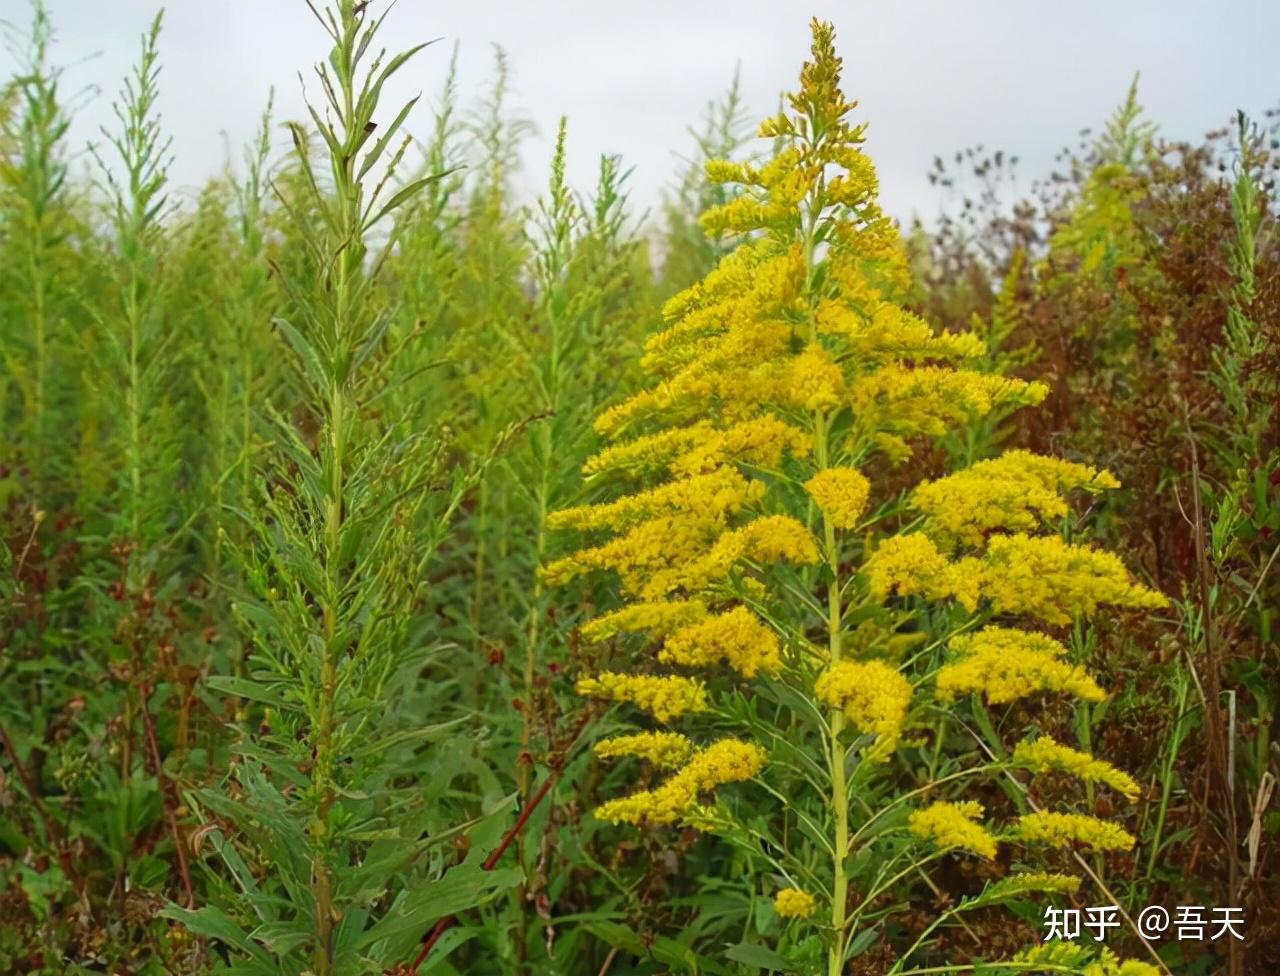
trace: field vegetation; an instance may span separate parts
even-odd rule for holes
[[[818,21],[793,90],[760,122],[733,83],[699,121],[660,209],[641,215],[630,199],[626,161],[604,156],[592,187],[567,184],[575,128],[561,120],[546,186],[528,200],[513,189],[530,126],[512,107],[505,57],[474,99],[456,84],[403,105],[386,98],[387,83],[451,52],[439,45],[387,49],[386,3],[333,0],[298,9],[319,39],[306,119],[280,120],[266,92],[259,136],[187,203],[167,178],[173,147],[156,108],[166,50],[162,15],[143,27],[135,67],[113,98],[115,123],[87,153],[67,136],[78,99],[41,0],[11,32],[13,62],[0,82],[0,971],[19,975],[520,976],[1075,974],[1082,976],[1263,976],[1280,970],[1280,125],[1237,113],[1198,143],[1168,141],[1142,110],[1138,81],[1049,178],[1018,194],[1006,153],[962,148],[928,171],[953,201],[935,221],[899,226],[879,206],[874,132],[845,84],[835,27]],[[1146,906],[1240,908],[1240,935],[1144,933],[1137,918]],[[1046,940],[1046,910],[1116,906],[1106,939]]]

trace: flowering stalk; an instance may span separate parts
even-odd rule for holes
[[[923,444],[1041,400],[1046,387],[983,371],[986,348],[972,333],[938,333],[898,304],[910,281],[897,233],[876,202],[877,176],[862,148],[865,126],[850,123],[831,26],[814,22],[813,55],[784,111],[760,126],[776,151],[762,166],[711,162],[710,178],[742,184],[744,191],[702,217],[708,232],[741,234],[742,243],[702,280],[666,305],[667,327],[649,340],[642,363],[655,382],[598,417],[597,430],[616,441],[586,463],[589,478],[627,483],[630,491],[612,501],[560,511],[551,522],[596,536],[586,547],[545,567],[547,580],[562,583],[594,569],[615,572],[627,604],[584,625],[582,637],[597,642],[631,632],[647,635],[638,664],[581,678],[578,692],[635,707],[660,723],[687,722],[706,730],[737,726],[750,737],[721,737],[704,744],[680,733],[652,731],[599,743],[602,758],[632,757],[669,774],[657,787],[604,803],[597,818],[647,827],[678,823],[716,833],[773,871],[781,941],[796,969],[842,976],[860,930],[888,937],[879,896],[907,897],[909,884],[945,855],[994,858],[1000,844],[1126,850],[1134,839],[1118,825],[1073,812],[1026,812],[993,830],[979,802],[942,798],[908,813],[901,799],[943,794],[973,776],[1011,769],[1062,771],[1136,797],[1133,781],[1106,763],[1042,738],[1024,743],[1008,758],[964,768],[962,756],[918,790],[904,789],[895,759],[916,749],[912,729],[933,728],[939,751],[956,699],[980,694],[992,705],[1053,691],[1095,700],[1104,693],[1054,638],[1013,624],[1066,625],[1107,605],[1159,608],[1164,598],[1132,582],[1116,556],[1067,542],[1053,531],[1075,493],[1098,493],[1116,485],[1108,473],[1015,450],[930,481],[895,499],[874,483]],[[717,787],[750,779],[787,803],[779,832],[746,822]],[[1020,874],[982,896],[988,905],[1031,891],[1063,892],[1061,877]],[[824,901],[828,922],[811,937],[803,932]]]

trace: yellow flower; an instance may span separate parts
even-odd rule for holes
[[[701,215],[699,222],[709,237],[727,233],[744,233],[761,229],[777,222],[795,218],[782,207],[761,202],[751,195],[742,195],[725,204],[711,208]]]
[[[1038,893],[1051,894],[1073,894],[1079,889],[1081,882],[1080,878],[1068,874],[1049,872],[1023,872],[1009,875],[989,885],[980,896],[983,901],[991,901],[1016,898],[1028,894]]]
[[[1137,783],[1126,773],[1107,762],[1097,759],[1090,754],[1061,745],[1048,736],[1042,736],[1034,741],[1023,741],[1016,746],[1012,758],[1013,764],[1037,773],[1054,770],[1069,773],[1084,782],[1097,782],[1111,787],[1132,802],[1136,800],[1140,791]]]
[[[1020,816],[1015,824],[1014,835],[1017,839],[1030,843],[1040,843],[1059,848],[1066,848],[1078,843],[1095,851],[1118,851],[1131,849],[1136,842],[1134,837],[1118,825],[1087,815],[1073,813],[1035,812]]]
[[[715,183],[745,183],[751,181],[751,168],[744,164],[723,160],[708,160],[704,167],[706,176],[709,181]]]
[[[1081,976],[1161,976],[1160,971],[1153,965],[1137,960],[1120,960],[1111,950],[1103,949],[1098,959],[1086,965],[1081,971]]]
[[[805,488],[823,514],[835,528],[847,529],[855,527],[867,504],[870,488],[868,480],[856,469],[836,467],[821,471],[805,482]]]
[[[892,361],[868,374],[852,387],[852,406],[860,424],[901,441],[905,438],[922,435],[939,438],[950,429],[984,417],[999,409],[1009,409],[1040,402],[1049,392],[1045,385],[992,374],[940,366],[909,366]]]
[[[957,656],[938,670],[936,677],[937,696],[941,701],[948,701],[961,694],[983,694],[991,704],[1005,704],[1043,691],[1062,692],[1087,701],[1101,701],[1107,696],[1082,667],[1061,660],[1067,651],[1063,645],[1045,635],[1011,628],[987,627],[973,634],[958,636],[951,640],[950,647]]]
[[[803,565],[817,563],[819,555],[816,542],[807,528],[796,519],[785,515],[769,515],[754,520],[739,528],[723,533],[706,557],[689,565],[684,572],[690,581],[708,581],[722,579],[734,565],[744,559],[766,564],[785,561]]]
[[[720,785],[751,779],[759,773],[765,762],[764,753],[754,744],[726,738],[715,742],[694,754],[687,764],[655,789],[643,791],[608,802],[596,809],[595,816],[601,820],[616,823],[663,825],[676,822],[697,811],[699,795],[713,790]]]
[[[838,336],[847,342],[862,362],[878,365],[904,358],[939,361],[966,361],[982,356],[986,350],[985,343],[971,332],[937,334],[928,323],[892,302],[882,301],[871,302],[873,310],[866,314],[843,297],[827,299],[820,303],[814,314],[820,333]]]
[[[812,436],[769,414],[763,414],[706,435],[672,460],[670,468],[674,474],[693,474],[727,462],[746,464],[767,469],[777,468],[784,454],[803,458],[812,448]]]
[[[702,421],[617,443],[602,450],[583,465],[584,474],[591,476],[612,472],[644,474],[665,468],[678,475],[691,475],[708,472],[725,463],[749,464],[768,469],[777,467],[783,455],[805,456],[812,448],[812,436],[770,414],[764,413],[720,430]]]
[[[1023,964],[1018,971],[1031,971],[1053,967],[1058,971],[1078,972],[1082,976],[1160,976],[1160,970],[1149,964],[1134,960],[1121,960],[1109,949],[1102,949],[1096,958],[1090,959],[1091,951],[1074,943],[1055,940],[1023,950],[1015,955],[1012,962]]]
[[[873,595],[880,599],[890,595],[921,595],[934,600],[953,598],[970,611],[976,610],[979,600],[986,599],[997,613],[1030,615],[1050,624],[1065,624],[1080,616],[1092,616],[1101,605],[1156,609],[1168,606],[1165,596],[1131,581],[1122,561],[1112,553],[1066,542],[1057,536],[1031,536],[1021,533],[991,536],[983,555],[950,561],[927,534],[918,532],[886,539],[864,563]]]
[[[850,120],[830,26],[814,22],[813,59],[803,67],[800,90],[760,130],[779,144],[759,163],[712,162],[708,177],[742,188],[701,218],[708,233],[737,235],[737,243],[712,271],[663,305],[661,327],[643,346],[644,384],[596,417],[595,430],[612,442],[583,466],[594,490],[608,477],[624,490],[551,517],[550,525],[595,534],[579,550],[540,569],[553,585],[596,570],[613,573],[628,603],[582,626],[587,641],[641,631],[659,663],[687,670],[731,669],[739,679],[776,675],[799,695],[809,672],[785,667],[782,638],[767,621],[784,620],[805,641],[814,573],[772,572],[776,564],[815,565],[821,553],[811,528],[794,516],[790,485],[801,481],[829,527],[854,531],[865,517],[871,486],[853,465],[817,472],[813,456],[863,459],[876,450],[900,462],[920,439],[936,438],[1044,399],[1046,385],[981,371],[987,347],[973,331],[941,333],[901,306],[911,284],[907,250],[897,228],[879,206],[877,172],[863,149],[865,127]],[[918,487],[911,500],[921,514],[919,529],[831,553],[842,576],[847,559],[868,551],[855,579],[837,578],[828,596],[850,595],[830,616],[853,627],[851,659],[832,661],[811,690],[840,729],[846,720],[862,737],[864,764],[887,762],[910,719],[911,681],[881,656],[906,657],[911,641],[933,637],[933,619],[914,605],[919,601],[953,601],[971,613],[1016,614],[1062,624],[1106,604],[1155,608],[1164,598],[1131,582],[1117,558],[1032,534],[1068,513],[1066,493],[1114,486],[1110,476],[1089,467],[1015,451]],[[729,740],[697,750],[673,733],[645,733],[600,744],[601,755],[634,755],[675,771],[655,788],[605,803],[597,815],[613,822],[729,827],[730,813],[705,795],[720,784],[751,778],[764,764],[758,746]],[[952,642],[952,656],[935,675],[939,701],[979,691],[993,704],[1052,689],[1098,700],[1102,690],[1044,635],[992,627]],[[580,692],[634,705],[665,721],[709,709],[704,673],[690,677],[605,673],[579,681]],[[993,856],[997,840],[978,823],[978,805],[943,803],[915,813],[912,828],[937,842]],[[1064,768],[1125,791],[1123,773],[1041,743],[1017,754],[1030,767]],[[874,599],[906,598],[908,605],[863,618],[861,584],[864,578]],[[1026,821],[1027,836],[1064,825]],[[907,635],[899,622],[914,615],[926,625]]]
[[[656,517],[633,527],[602,545],[582,550],[547,565],[542,571],[543,580],[553,585],[563,583],[593,569],[610,569],[616,571],[625,591],[646,600],[660,600],[686,582],[694,582],[685,569],[712,547],[724,525],[719,519],[700,514],[682,514]],[[727,572],[734,560],[730,560],[721,569],[721,574],[703,575],[695,581],[700,585]]]
[[[912,506],[928,515],[928,533],[944,544],[960,543],[971,546],[981,546],[988,532],[998,529],[1027,531],[1036,529],[1043,523],[1066,515],[1069,509],[1063,493],[1078,489],[1094,492],[1119,487],[1110,473],[1087,466],[1015,450],[994,459],[978,462],[957,473],[921,484],[911,495]]]
[[[807,892],[793,888],[784,888],[777,892],[773,901],[774,912],[781,918],[806,918],[813,914],[816,907],[815,899]]]
[[[720,467],[703,474],[668,482],[656,488],[625,496],[613,502],[566,509],[548,516],[548,526],[553,529],[573,527],[583,530],[607,528],[624,529],[660,515],[671,514],[691,515],[716,520],[722,519],[760,501],[764,494],[765,485],[756,481],[749,481],[734,468]]]
[[[994,857],[997,851],[997,840],[976,822],[984,813],[982,805],[974,801],[952,802],[939,801],[911,814],[908,819],[908,828],[911,832],[928,839],[942,849],[960,848],[989,859]]]
[[[864,570],[868,576],[872,595],[882,600],[891,595],[909,596],[917,594],[936,599],[944,599],[952,595],[955,589],[955,575],[953,565],[928,536],[919,532],[888,537],[880,544],[864,564]]]
[[[638,757],[662,769],[676,768],[687,762],[694,750],[694,743],[679,733],[660,732],[647,732],[615,737],[598,742],[593,749],[599,758]]]
[[[1068,624],[1077,616],[1091,616],[1104,604],[1135,608],[1160,609],[1167,606],[1167,599],[1161,594],[1132,582],[1122,561],[1115,554],[1065,542],[1058,536],[1032,537],[1020,533],[991,537],[982,561],[981,590],[997,612],[1029,615],[1054,625]]]
[[[876,740],[866,753],[866,758],[873,762],[885,761],[892,753],[901,735],[912,695],[911,683],[896,670],[882,661],[874,660],[861,662],[844,660],[836,663],[818,678],[814,691],[818,699],[831,707],[842,709],[849,721],[862,732],[874,735]]]
[[[592,642],[600,642],[625,632],[645,632],[658,640],[675,630],[706,617],[708,612],[704,603],[694,600],[669,600],[632,603],[585,623],[579,631],[583,639]]]
[[[701,421],[685,427],[675,427],[608,446],[587,460],[583,466],[583,474],[589,477],[612,472],[622,472],[630,474],[646,474],[666,467],[674,457],[716,433],[711,424]]]
[[[663,722],[688,713],[705,711],[709,708],[705,686],[695,679],[678,676],[631,675],[609,672],[605,672],[593,677],[581,678],[574,688],[579,695],[605,698],[615,702],[632,704]]]
[[[845,398],[845,385],[842,370],[821,345],[812,343],[788,362],[780,392],[787,404],[809,412],[825,412],[839,406]]]
[[[712,616],[682,628],[669,636],[658,656],[660,661],[692,668],[702,668],[724,663],[746,678],[753,678],[759,673],[776,674],[782,666],[780,643],[776,634],[746,607],[738,606],[724,613]]]

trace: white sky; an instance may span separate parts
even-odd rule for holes
[[[813,0],[809,4],[755,0],[399,0],[383,41],[391,48],[441,36],[401,76],[393,100],[424,91],[415,130],[425,137],[454,39],[461,41],[460,78],[464,102],[478,97],[491,74],[493,42],[507,49],[513,71],[514,105],[533,119],[540,133],[526,145],[526,188],[541,186],[558,116],[569,116],[570,177],[581,190],[591,187],[601,152],[618,152],[634,170],[631,195],[640,206],[652,206],[690,143],[686,130],[727,86],[740,60],[744,93],[754,119],[773,110],[779,92],[792,87],[807,49],[810,14],[835,21],[847,87],[871,123],[869,149],[880,169],[886,206],[894,216],[933,215],[940,199],[924,178],[932,158],[979,142],[1020,156],[1024,184],[1050,170],[1054,154],[1085,126],[1097,127],[1122,98],[1134,70],[1142,72],[1141,99],[1166,135],[1195,138],[1224,122],[1237,107],[1257,115],[1280,102],[1280,1],[1256,0]],[[175,138],[174,182],[187,193],[222,165],[229,139],[235,158],[255,127],[270,86],[276,86],[279,117],[302,118],[298,73],[324,54],[326,39],[301,0],[170,0],[162,44],[164,125]],[[136,54],[139,36],[157,5],[153,0],[47,0],[59,37],[57,58],[71,67],[66,84],[102,89],[79,115],[72,137],[83,143],[110,119],[110,100]],[[27,19],[26,0],[0,0],[0,17],[21,24]]]

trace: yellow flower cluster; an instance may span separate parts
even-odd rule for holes
[[[737,606],[727,612],[712,616],[674,632],[666,640],[658,655],[660,661],[693,668],[704,668],[723,662],[745,678],[751,678],[762,672],[771,675],[779,672],[782,663],[780,642],[776,634],[745,606]]]
[[[710,519],[724,519],[761,500],[764,493],[764,484],[747,480],[736,469],[721,467],[706,473],[666,483],[656,488],[626,496],[614,502],[566,509],[548,516],[548,526],[553,529],[570,528],[589,530],[606,528],[623,529],[661,515],[681,514]]]
[[[1015,824],[1014,837],[1028,843],[1039,843],[1058,848],[1066,848],[1079,844],[1096,851],[1117,851],[1130,850],[1136,842],[1134,837],[1118,825],[1085,814],[1049,812],[1036,812],[1020,816]]]
[[[707,473],[724,464],[742,464],[768,469],[776,468],[785,455],[806,456],[812,447],[811,435],[770,414],[763,414],[720,430],[707,421],[698,421],[686,426],[672,428],[608,446],[585,462],[583,472],[589,478],[614,473],[641,476],[663,471],[679,476]]]
[[[1015,748],[1012,759],[1013,763],[1034,773],[1049,771],[1059,771],[1067,773],[1085,782],[1103,783],[1125,796],[1131,802],[1136,800],[1140,791],[1137,783],[1126,773],[1112,765],[1089,754],[1060,744],[1047,736],[1042,736],[1035,740],[1020,742]]]
[[[840,467],[832,467],[819,472],[809,479],[804,487],[828,521],[836,528],[847,529],[855,527],[868,502],[870,487],[868,479],[855,469]]]
[[[983,805],[974,801],[951,802],[939,801],[921,810],[913,812],[908,819],[908,829],[913,833],[930,840],[942,849],[960,848],[989,859],[995,857],[997,850],[997,840],[977,822],[984,812]]]
[[[747,780],[757,775],[766,761],[763,753],[755,744],[729,739],[717,741],[694,753],[686,765],[656,788],[606,802],[594,812],[596,817],[607,822],[660,825],[675,823],[697,809],[699,796],[725,784]]]
[[[911,453],[906,438],[943,436],[951,429],[987,416],[997,409],[1012,409],[1041,402],[1048,393],[1047,385],[967,369],[936,366],[910,366],[895,361],[879,368],[862,378],[852,391],[852,404],[859,426],[876,437],[882,449],[893,459],[903,459]]]
[[[788,515],[768,515],[754,520],[743,526],[723,534],[709,553],[701,560],[695,562],[691,574],[696,578],[712,578],[724,575],[733,565],[743,560],[765,563],[790,562],[803,565],[817,563],[819,556],[816,541],[803,524]]]
[[[836,409],[841,406],[847,396],[843,369],[820,343],[812,342],[790,360],[785,371],[780,373],[778,395],[784,404],[811,413],[821,413]]]
[[[814,316],[820,333],[840,337],[847,342],[851,350],[863,363],[880,365],[900,359],[964,362],[981,356],[987,351],[984,342],[972,333],[936,333],[928,323],[892,302],[874,302],[869,314],[854,313],[845,302],[823,301],[816,310]]]
[[[659,768],[666,769],[676,768],[686,763],[694,751],[694,744],[681,734],[668,732],[647,732],[615,737],[597,743],[594,748],[596,755],[602,758],[635,757],[646,761]]]
[[[812,440],[809,434],[769,414],[762,414],[720,430],[714,430],[671,461],[670,470],[677,475],[688,475],[708,470],[718,464],[737,463],[765,469],[776,469],[784,456],[805,457],[812,448]]]
[[[581,636],[586,640],[593,642],[603,641],[625,632],[645,632],[656,639],[660,639],[675,630],[707,617],[708,611],[706,605],[698,600],[670,600],[633,603],[589,621],[580,630]]]
[[[607,698],[615,702],[631,704],[664,722],[688,713],[707,711],[708,703],[705,687],[700,681],[682,676],[631,675],[605,671],[595,677],[581,678],[574,688],[579,695]]]
[[[879,597],[919,595],[936,600],[953,599],[972,612],[984,598],[995,612],[1026,615],[1054,625],[1069,624],[1075,617],[1091,617],[1101,605],[1154,609],[1168,606],[1164,595],[1132,582],[1122,561],[1112,553],[1065,542],[1060,536],[1030,536],[1023,533],[991,536],[983,554],[950,561],[927,533],[918,532],[886,539],[864,564],[873,595]]]
[[[793,888],[784,888],[777,892],[773,901],[773,907],[776,914],[781,918],[805,918],[811,916],[816,907],[815,899],[807,892]]]
[[[1012,628],[989,626],[970,635],[957,636],[950,641],[950,648],[957,656],[938,670],[936,677],[936,689],[939,699],[947,701],[964,694],[982,694],[991,704],[1003,704],[1045,691],[1065,693],[1082,700],[1096,702],[1107,696],[1082,667],[1062,660],[1066,653],[1065,646],[1046,635]]]
[[[765,515],[735,529],[724,531],[724,520],[703,510],[653,518],[640,524],[601,546],[585,549],[545,566],[542,577],[549,583],[562,583],[592,569],[613,569],[618,575],[626,591],[646,601],[658,601],[679,590],[696,594],[723,580],[739,562],[748,561],[766,564],[787,561],[810,565],[818,560],[817,544],[803,524],[785,515]]]
[[[1036,893],[1051,894],[1073,894],[1079,889],[1081,882],[1080,877],[1054,872],[1023,872],[1008,875],[988,887],[981,896],[984,901],[1015,898],[1023,895]]]
[[[1137,960],[1130,959],[1122,960],[1109,950],[1104,949],[1098,958],[1088,963],[1080,970],[1081,976],[1161,976],[1160,971],[1153,965]]]
[[[924,533],[915,533],[892,536],[884,540],[864,563],[863,570],[867,575],[872,595],[881,600],[893,595],[906,596],[919,595],[938,600],[950,598],[955,594],[959,584],[955,566]]]
[[[622,474],[642,476],[667,469],[673,460],[695,445],[701,443],[714,431],[708,422],[697,422],[687,426],[676,427],[624,442],[610,445],[589,458],[583,465],[582,472],[588,479],[607,474]]]
[[[1122,561],[1113,553],[1067,543],[1058,536],[1032,537],[1022,534],[994,537],[989,541],[982,573],[982,591],[997,612],[1025,614],[1054,625],[1067,624],[1076,616],[1091,616],[1103,604],[1159,610],[1169,603],[1163,595],[1132,582]]]
[[[1068,514],[1065,492],[1079,489],[1094,492],[1118,487],[1118,482],[1106,471],[1016,449],[997,458],[976,463],[954,474],[921,484],[912,494],[912,506],[926,514],[928,521],[927,531],[937,541],[945,546],[960,544],[977,547],[982,545],[988,533],[994,530],[1034,531],[1043,523]]]
[[[864,753],[869,762],[886,761],[895,749],[902,733],[912,694],[910,682],[893,667],[880,660],[857,661],[843,660],[833,665],[818,678],[814,690],[817,698],[831,707],[842,709],[849,721],[860,731],[876,736],[875,743]]]
[[[1092,956],[1092,950],[1074,943],[1055,940],[1031,947],[1016,954],[1012,961],[1020,972],[1032,972],[1050,969],[1057,972],[1073,972],[1083,976],[1161,976],[1161,971],[1155,966],[1135,960],[1120,960],[1111,950],[1103,948],[1096,958]]]

